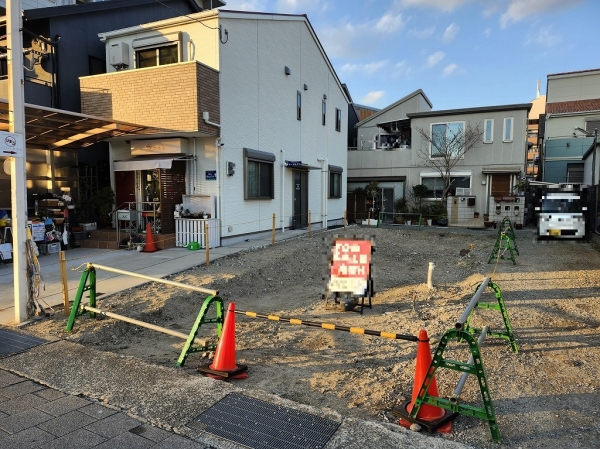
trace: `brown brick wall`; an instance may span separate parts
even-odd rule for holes
[[[219,72],[198,62],[189,62],[136,70],[132,70],[80,78],[81,103],[82,113],[149,126],[163,130],[176,131],[186,131],[197,130],[216,135],[219,131],[216,127],[205,124],[202,119],[202,111],[210,111],[210,121],[219,123]]]

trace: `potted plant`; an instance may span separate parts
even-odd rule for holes
[[[401,198],[397,198],[394,202],[394,211],[400,214],[409,212],[408,211],[408,206],[406,200],[406,198],[402,197]],[[395,215],[394,218],[394,223],[399,224],[403,224],[405,220],[403,216],[401,215]]]
[[[115,201],[115,197],[114,193],[110,187],[104,187],[103,189],[88,191],[88,196],[82,196],[81,203],[78,209],[78,219],[79,223],[98,223],[98,225],[111,223],[111,218],[109,215],[113,209]]]

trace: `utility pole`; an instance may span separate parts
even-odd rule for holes
[[[7,58],[9,85],[8,93],[9,123],[9,132],[21,136],[22,147],[22,154],[10,158],[13,255],[14,291],[15,321],[21,323],[27,319],[27,300],[28,290],[26,246],[28,220],[27,206],[25,141],[22,137],[25,133],[24,98],[22,25],[21,0],[10,0],[6,2],[7,12]]]

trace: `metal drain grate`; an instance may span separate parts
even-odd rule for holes
[[[340,423],[313,415],[238,394],[230,393],[210,408],[198,416],[189,426],[242,445],[255,449],[315,449],[322,448],[336,431]]]
[[[18,332],[6,329],[0,329],[0,356],[12,355],[26,350],[47,342],[46,340]]]

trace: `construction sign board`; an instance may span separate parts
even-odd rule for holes
[[[369,285],[371,274],[371,265],[372,243],[372,239],[354,239],[345,237],[334,239],[331,246],[329,279],[328,288],[329,292],[339,292],[350,293],[357,296],[365,296]]]

